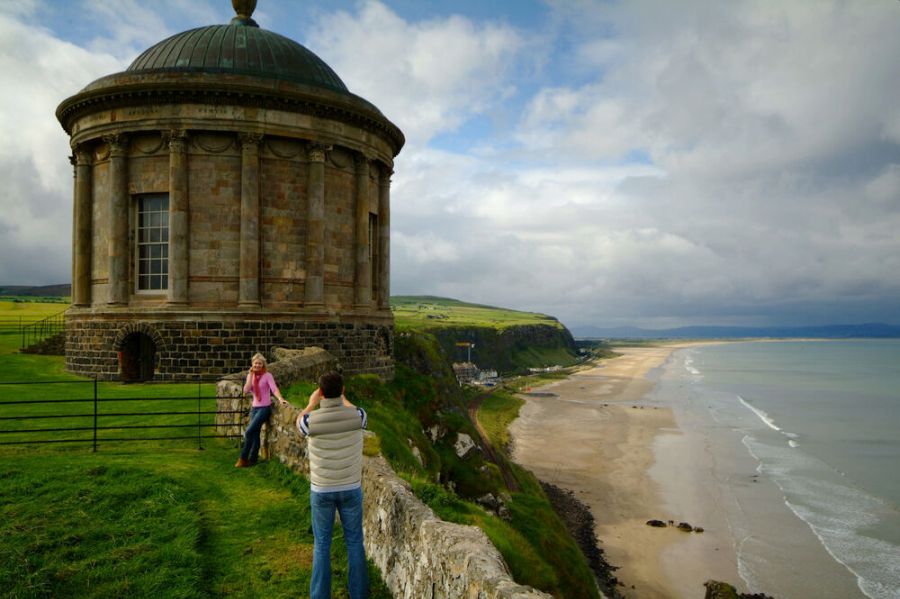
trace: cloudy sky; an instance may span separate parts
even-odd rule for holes
[[[254,16],[261,26],[300,41],[331,65],[351,90],[371,101],[406,133],[407,143],[397,160],[392,191],[392,293],[429,294],[553,314],[570,326],[726,324],[744,325],[900,322],[900,0],[627,0],[261,0]],[[0,202],[0,284],[48,284],[69,281],[72,175],[67,138],[53,115],[58,103],[98,77],[125,69],[142,50],[170,35],[199,26],[227,22],[233,14],[228,0],[0,0]]]

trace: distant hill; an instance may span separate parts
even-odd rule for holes
[[[432,296],[391,296],[390,303],[395,319],[396,326],[399,330],[408,329],[436,328],[470,326],[482,326],[500,329],[512,326],[541,324],[563,329],[563,325],[554,317],[538,313],[526,312],[485,305],[469,303],[454,299]]]
[[[57,285],[35,286],[0,285],[0,296],[17,296],[40,297],[66,297],[71,295],[71,284],[55,284]]]
[[[527,372],[528,368],[558,365],[568,366],[578,362],[577,350],[571,334],[556,318],[542,314],[468,303],[453,299],[430,296],[392,296],[391,302],[398,338],[411,335],[425,335],[434,338],[448,362],[472,361],[483,369],[495,369],[502,373]]]
[[[900,337],[900,326],[877,323],[866,323],[849,325],[829,325],[805,327],[747,327],[697,326],[655,330],[632,327],[607,328],[588,326],[574,327],[573,334],[579,338],[618,338],[641,339],[712,339],[735,338],[822,338],[831,339],[854,338],[891,338]]]

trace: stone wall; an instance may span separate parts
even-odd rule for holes
[[[368,557],[374,561],[394,596],[403,599],[475,598],[482,599],[549,599],[550,595],[513,582],[500,554],[480,528],[443,522],[415,497],[408,484],[397,476],[381,456],[364,458],[363,476],[365,545]],[[275,409],[262,434],[263,456],[276,458],[297,473],[308,475],[306,443],[293,424],[301,409],[291,406]],[[337,360],[319,348],[308,348],[305,352],[290,354],[275,351],[281,359],[269,368],[282,388],[300,380],[314,381],[319,373],[332,367]],[[218,410],[231,410],[249,407],[249,399],[243,398],[242,388],[246,371],[225,378],[217,384]],[[232,426],[229,415],[223,415],[221,425]]]
[[[140,332],[151,338],[155,346],[155,380],[183,380],[199,377],[220,376],[246,368],[253,353],[259,351],[271,358],[270,349],[278,345],[296,348],[312,346],[323,347],[335,356],[347,374],[370,373],[389,380],[393,377],[393,326],[367,322],[323,322],[299,320],[292,316],[260,315],[261,320],[246,320],[243,315],[212,314],[157,312],[138,319],[132,312],[119,318],[112,312],[106,318],[94,313],[82,318],[72,309],[66,314],[66,368],[71,372],[87,375],[95,375],[104,380],[117,380],[120,373],[119,355],[126,335]]]

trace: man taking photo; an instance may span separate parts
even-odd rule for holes
[[[301,433],[307,437],[311,484],[310,499],[314,545],[310,599],[331,599],[331,577],[330,552],[335,512],[340,514],[349,561],[348,588],[351,599],[367,599],[369,592],[362,523],[363,505],[361,481],[363,437],[362,430],[366,427],[367,417],[364,410],[353,405],[344,396],[343,376],[336,372],[329,372],[319,377],[319,387],[310,397],[308,405],[298,417],[296,423]]]

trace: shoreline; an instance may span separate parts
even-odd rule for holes
[[[703,582],[712,578],[742,586],[735,549],[725,517],[711,490],[716,486],[711,468],[690,469],[690,480],[680,480],[689,470],[676,468],[679,463],[694,463],[696,452],[667,441],[684,435],[671,408],[654,404],[648,396],[655,386],[652,376],[677,349],[710,343],[688,342],[655,346],[616,349],[624,354],[541,387],[538,395],[520,394],[526,402],[510,429],[514,460],[534,473],[541,480],[567,490],[589,508],[595,520],[594,532],[609,563],[613,565],[624,596],[647,598],[700,597],[704,591]],[[703,533],[686,533],[674,527],[654,528],[645,524],[652,519],[688,523],[705,528]],[[664,469],[659,467],[658,451],[666,452]],[[680,508],[686,505],[697,507],[688,514]]]

